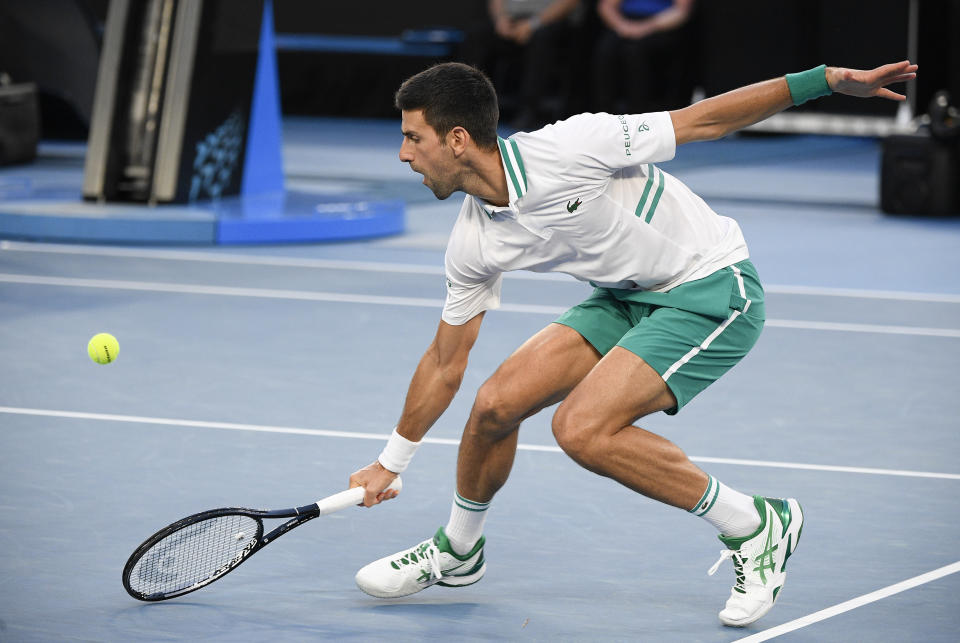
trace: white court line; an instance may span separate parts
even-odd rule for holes
[[[293,300],[404,306],[442,309],[444,301],[440,299],[389,296],[290,290],[150,282],[52,277],[0,273],[0,282],[69,287],[78,287],[172,293]],[[564,307],[516,304],[502,304],[499,311],[557,315],[565,311]]]
[[[794,285],[763,285],[766,293],[857,298],[926,302],[941,303],[960,303],[960,295],[956,294],[864,289],[802,286]]]
[[[960,329],[954,329],[888,325],[866,324],[839,322],[824,322],[803,320],[767,319],[765,325],[769,327],[850,332],[891,334],[938,337],[960,337]]]
[[[348,303],[435,308],[442,308],[444,300],[436,299],[307,291],[151,282],[76,278],[0,273],[0,282],[37,285],[76,287],[190,294]],[[865,324],[795,320],[767,319],[766,326],[798,329],[940,337],[960,338],[960,329]],[[505,312],[540,314],[556,316],[566,311],[567,307],[545,305],[504,303],[498,309]]]
[[[0,250],[26,252],[116,257],[162,260],[304,268],[431,275],[444,275],[443,265],[432,265],[291,257],[268,256],[228,253],[140,248],[126,248],[17,242],[0,240]],[[960,303],[960,295],[954,294],[865,289],[821,287],[786,285],[764,285],[766,293],[782,294],[915,301],[939,303]],[[517,271],[504,274],[506,279],[574,282],[573,278],[564,274]]]
[[[872,474],[896,476],[950,479],[960,480],[960,474],[935,473],[906,470],[897,470],[861,467],[825,465],[817,465],[787,462],[771,461],[760,461],[726,458],[718,458],[698,456],[690,456],[690,459],[704,463],[732,464],[736,465],[796,469],[800,470],[804,469],[822,471],[832,471],[850,473]]]
[[[889,586],[783,624],[737,640],[736,643],[758,643],[796,630],[854,609],[930,582],[960,571],[960,561],[954,563]]]
[[[156,425],[189,428],[200,428],[317,436],[386,441],[390,434],[383,434],[247,424],[122,415],[0,406],[0,413],[35,416],[80,419]],[[768,461],[689,456],[690,461],[698,462],[836,472],[913,477],[960,480],[960,474],[824,465]],[[552,445],[538,445],[519,443],[518,450],[563,453],[559,446]],[[454,439],[424,437],[423,443],[458,446],[460,441]]]

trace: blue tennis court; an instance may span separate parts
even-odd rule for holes
[[[460,199],[438,202],[398,158],[399,122],[293,118],[284,120],[286,186],[320,194],[334,186],[406,203],[405,233],[361,242],[217,247],[56,244],[0,240],[0,483],[0,641],[347,640],[761,641],[778,635],[793,641],[955,641],[960,630],[960,525],[955,498],[960,487],[957,364],[960,348],[960,220],[887,217],[877,209],[879,148],[875,140],[837,137],[745,137],[684,148],[662,168],[684,180],[719,212],[739,220],[767,291],[767,328],[749,357],[675,417],[653,415],[642,425],[677,442],[699,466],[743,492],[797,497],[808,516],[785,590],[771,614],[744,630],[725,629],[716,619],[733,581],[730,566],[706,576],[722,546],[708,525],[578,468],[552,441],[549,409],[524,423],[512,476],[493,504],[486,526],[488,571],[484,581],[468,588],[433,588],[403,599],[379,601],[356,590],[352,576],[363,564],[428,538],[447,518],[454,489],[455,447],[477,388],[518,344],[589,294],[589,287],[561,276],[507,274],[502,309],[488,314],[459,394],[413,461],[400,498],[369,510],[349,509],[301,527],[210,588],[160,604],[139,603],[125,594],[119,578],[128,554],[152,532],[187,514],[218,506],[285,507],[305,504],[346,487],[348,474],[374,460],[400,412],[410,375],[436,329],[444,292],[442,254]],[[0,181],[49,181],[79,185],[84,147],[47,146],[31,170],[0,170]],[[115,334],[122,348],[116,363],[98,367],[85,356],[86,340],[101,330]]]

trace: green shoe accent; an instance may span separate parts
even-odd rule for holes
[[[796,541],[792,541],[792,535],[788,540],[782,569],[785,570],[786,563],[787,561],[794,551],[802,534],[803,527],[803,523],[801,523],[800,528],[797,533],[797,537]],[[801,506],[797,503],[801,513],[803,514],[802,506]],[[791,519],[792,521],[792,514]]]
[[[768,498],[764,499],[770,504],[779,515],[783,526],[783,532],[781,536],[785,535],[792,520],[792,516],[788,505],[781,500],[783,499]]]
[[[773,545],[773,530],[767,530],[767,535],[763,551],[753,559],[757,566],[753,568],[753,572],[758,572],[762,583],[766,586],[767,580],[765,571],[776,572],[776,561],[774,555],[780,545]]]
[[[730,549],[737,550],[747,541],[759,535],[766,528],[766,510],[765,505],[766,499],[759,496],[754,496],[754,504],[762,521],[756,531],[749,535],[744,537],[726,537],[721,534],[717,537]]]
[[[485,538],[481,537],[470,552],[462,556],[456,553],[451,546],[442,526],[440,527],[433,538],[433,543],[439,550],[449,554],[459,560],[467,560],[473,556],[482,549],[485,542]],[[416,548],[407,552],[401,557],[390,562],[391,567],[398,570],[401,569],[401,565],[407,565],[420,562],[425,559],[425,551],[429,543],[423,543]]]
[[[463,582],[455,584],[447,582],[439,581],[435,584],[438,586],[447,587],[465,587],[476,583],[482,579],[483,574],[477,574],[477,577],[469,582]],[[463,576],[470,577],[468,576],[478,573],[476,572],[482,568],[482,564],[473,568],[469,574]]]
[[[481,536],[470,552],[464,555],[460,555],[455,552],[450,544],[443,527],[439,527],[434,536],[433,541],[438,550],[449,554],[459,560],[467,560],[473,556],[482,549],[485,543],[485,537]]]
[[[737,593],[745,594],[746,592],[744,588],[745,582],[742,565],[738,557],[734,557],[733,562],[735,573],[735,583],[733,590],[739,592]]]
[[[443,528],[439,527],[434,537],[434,543],[438,550],[449,554],[458,560],[466,561],[479,553],[478,559],[469,570],[465,570],[455,568],[444,574],[444,578],[451,582],[438,581],[436,585],[447,587],[462,587],[478,582],[483,576],[485,561],[482,550],[485,543],[485,537],[481,536],[470,552],[464,555],[457,554],[452,548]],[[476,579],[469,579],[475,575]]]

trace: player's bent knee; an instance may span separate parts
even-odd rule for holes
[[[470,423],[474,430],[484,433],[496,434],[514,429],[522,416],[514,408],[515,402],[504,394],[504,390],[495,383],[488,381],[478,391],[471,413],[472,422]]]
[[[589,418],[577,411],[575,407],[566,403],[562,403],[553,416],[552,428],[555,439],[562,450],[577,461],[583,463],[590,459],[593,446],[600,427],[593,426]]]

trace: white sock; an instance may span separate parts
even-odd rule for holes
[[[450,519],[444,530],[454,552],[460,555],[464,555],[470,552],[482,535],[485,518],[490,503],[480,503],[466,499],[455,493],[451,509]]]
[[[751,535],[760,527],[761,519],[752,497],[733,490],[717,480],[713,476],[709,476],[708,485],[703,497],[689,512],[703,518],[720,531],[722,535],[730,537],[743,537]]]

